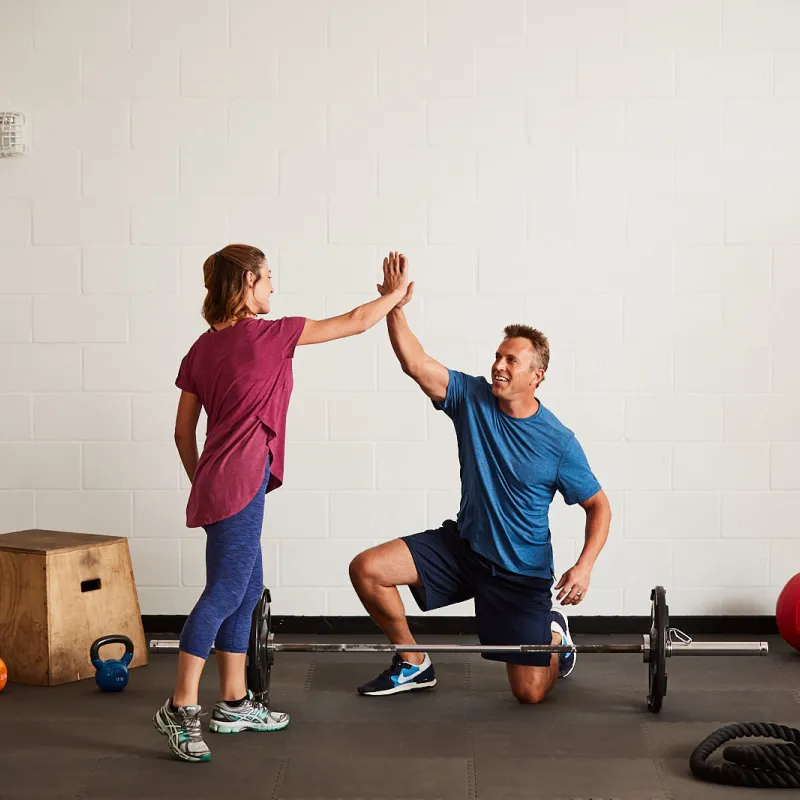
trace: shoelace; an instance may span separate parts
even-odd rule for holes
[[[182,725],[187,731],[191,741],[202,741],[202,727],[200,717],[208,715],[206,711],[201,711],[194,714],[182,714]]]
[[[277,719],[281,719],[284,715],[278,712],[271,712],[266,704],[262,701],[253,698],[248,701],[254,710],[263,711],[267,718],[273,716]]]
[[[385,670],[381,673],[379,677],[386,677],[390,676],[393,672],[397,671],[402,668],[403,660],[397,655],[395,655],[390,666]]]

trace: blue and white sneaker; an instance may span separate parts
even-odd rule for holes
[[[562,644],[571,646],[574,644],[570,635],[568,621],[566,615],[554,609],[551,612],[551,631],[559,634],[562,640]],[[559,669],[558,678],[565,678],[574,670],[577,653],[559,653]]]
[[[403,660],[398,653],[393,656],[391,666],[371,681],[358,687],[358,694],[373,696],[386,695],[413,690],[430,688],[436,685],[435,671],[430,657],[427,653],[421,665],[414,665]]]

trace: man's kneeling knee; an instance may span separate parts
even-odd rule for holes
[[[529,686],[527,687],[512,687],[512,693],[519,703],[524,704],[538,704],[544,701],[549,691],[545,687],[535,686]]]

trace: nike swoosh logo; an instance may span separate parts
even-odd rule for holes
[[[403,684],[412,680],[419,674],[419,670],[415,670],[410,673],[406,673],[404,669],[397,678],[397,684]]]

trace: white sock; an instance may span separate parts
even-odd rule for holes
[[[565,630],[555,621],[551,621],[551,632],[554,632],[560,635],[561,640],[561,644],[567,644]]]
[[[425,652],[423,661],[418,665],[411,665],[414,666],[418,666],[422,670],[427,669],[431,664],[429,655]],[[405,663],[411,663],[410,661]]]

